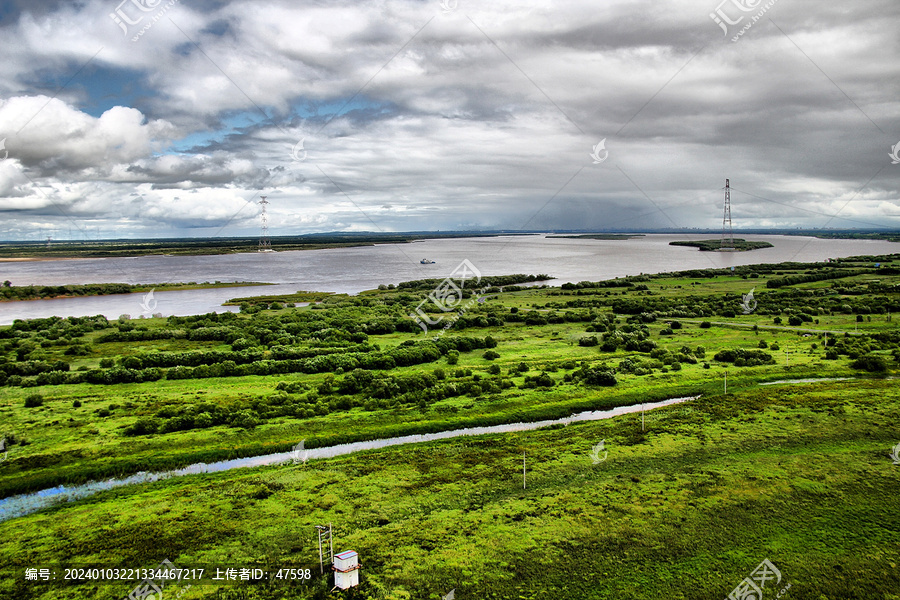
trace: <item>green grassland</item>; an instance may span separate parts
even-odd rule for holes
[[[0,598],[123,598],[135,582],[70,586],[23,581],[22,568],[60,561],[152,568],[165,558],[177,564],[289,564],[315,569],[307,585],[225,586],[222,598],[441,598],[452,589],[462,598],[724,598],[766,557],[781,569],[786,598],[900,598],[900,485],[889,451],[899,441],[900,391],[893,379],[900,356],[900,335],[890,313],[900,312],[900,256],[849,259],[828,265],[763,265],[531,288],[493,286],[484,302],[471,302],[449,329],[423,332],[408,316],[428,293],[420,284],[325,299],[302,309],[254,303],[238,314],[110,322],[97,318],[20,322],[0,330],[0,436],[7,438],[8,456],[0,465],[0,497],[66,484],[289,450],[302,439],[308,448],[408,434],[567,416],[576,412],[700,394],[700,399],[646,413],[644,432],[638,414],[603,421],[397,447],[299,464],[197,475],[121,488],[0,524]],[[334,522],[337,551],[352,547],[362,555],[362,587],[334,594],[318,572],[314,524]],[[183,598],[213,598],[216,587],[197,585]],[[590,452],[602,440],[609,458],[595,465]],[[846,378],[816,383],[781,382],[808,378]],[[527,457],[527,488],[522,488],[522,453]],[[742,314],[752,288],[755,306]],[[451,316],[434,308],[431,318]]]

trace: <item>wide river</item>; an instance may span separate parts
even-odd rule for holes
[[[671,240],[719,239],[717,235],[652,235],[626,240],[600,240],[555,238],[537,235],[428,240],[409,243],[320,250],[204,256],[159,256],[0,263],[0,281],[9,280],[15,285],[53,285],[99,283],[154,284],[176,282],[267,282],[279,285],[181,291],[155,292],[151,308],[164,315],[185,315],[227,310],[221,303],[235,297],[294,292],[300,290],[353,294],[385,284],[418,279],[447,277],[466,258],[484,275],[545,273],[555,277],[552,285],[585,280],[595,281],[630,275],[790,261],[816,262],[838,257],[900,253],[900,245],[891,242],[859,240],[829,240],[797,236],[743,235],[743,239],[769,241],[774,247],[751,252],[729,253],[699,252],[696,248],[668,246]],[[137,318],[143,311],[141,293],[110,296],[0,303],[0,325],[12,323],[13,319],[100,315],[113,319],[124,313]],[[419,264],[423,257],[436,262],[426,265]]]

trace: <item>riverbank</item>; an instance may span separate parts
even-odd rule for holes
[[[285,451],[304,438],[308,448],[458,428],[557,418],[576,412],[670,397],[713,393],[731,365],[730,386],[741,386],[784,377],[843,377],[852,372],[847,356],[859,345],[876,348],[870,337],[894,330],[881,297],[900,277],[891,274],[872,283],[868,274],[765,290],[767,278],[783,278],[790,269],[775,266],[760,274],[750,270],[638,277],[558,288],[507,289],[472,302],[465,315],[443,314],[437,306],[423,305],[433,330],[426,335],[410,317],[428,291],[376,290],[359,297],[326,296],[319,305],[294,309],[278,304],[248,306],[249,313],[112,322],[94,318],[23,323],[13,342],[6,342],[7,362],[3,368],[6,432],[27,440],[0,469],[0,497],[116,475]],[[861,321],[840,294],[819,294],[824,285],[853,294],[853,303],[871,316]],[[740,314],[749,279],[757,288],[755,313]],[[797,325],[775,325],[785,310],[796,317]],[[833,332],[853,330],[859,335],[838,339]],[[23,407],[32,395],[41,398],[39,407]],[[604,387],[606,372],[615,385]],[[741,347],[749,354],[726,353]]]
[[[99,296],[155,292],[196,290],[273,285],[269,283],[257,282],[217,282],[211,283],[165,283],[136,285],[121,283],[74,285],[54,286],[0,286],[0,302],[11,302],[39,300],[53,300]]]
[[[21,574],[35,563],[61,571],[65,565],[151,569],[167,558],[178,568],[203,567],[212,578],[218,566],[310,569],[311,578],[293,585],[259,584],[251,589],[261,600],[330,599],[331,580],[319,575],[316,524],[333,524],[336,550],[356,549],[364,566],[360,590],[394,600],[443,597],[453,588],[460,597],[626,597],[641,600],[682,597],[725,597],[766,557],[780,572],[779,590],[789,584],[797,597],[887,597],[900,583],[894,564],[900,559],[900,534],[892,516],[896,508],[896,478],[887,451],[899,401],[896,386],[879,388],[876,382],[807,387],[802,395],[790,388],[707,398],[646,414],[643,432],[639,415],[550,429],[477,438],[460,438],[313,461],[171,479],[140,485],[140,492],[112,489],[72,504],[0,523],[0,592],[5,597],[50,598],[62,592],[105,600],[121,600],[138,582],[125,581],[98,586],[96,581],[26,582]],[[247,583],[208,581],[190,591],[199,600],[246,592]],[[852,562],[854,577],[821,577],[821,573],[838,572]],[[571,560],[582,566],[573,575]]]
[[[797,263],[700,270],[490,292],[469,288],[460,310],[443,310],[436,292],[414,287],[376,290],[357,296],[330,296],[314,307],[267,306],[241,313],[111,321],[101,318],[36,320],[0,329],[1,419],[6,448],[0,467],[0,496],[210,463],[290,453],[301,440],[310,454],[328,447],[405,436],[564,418],[578,412],[702,394],[697,401],[645,415],[622,415],[601,422],[558,424],[538,430],[442,440],[351,455],[218,473],[201,473],[121,487],[0,523],[0,562],[19,570],[32,563],[108,561],[110,565],[154,566],[164,559],[214,566],[218,560],[316,565],[315,524],[334,522],[341,545],[361,552],[366,587],[377,597],[424,600],[448,584],[472,597],[584,596],[601,585],[605,595],[647,598],[726,594],[767,556],[805,596],[845,597],[841,578],[814,579],[808,574],[854,561],[854,587],[875,598],[895,583],[894,561],[900,533],[891,520],[897,495],[889,452],[892,423],[900,417],[900,389],[888,377],[897,375],[900,337],[890,315],[900,311],[898,257],[862,257],[841,263],[848,275],[835,279],[806,276],[832,272],[832,264]],[[327,580],[315,576],[306,588],[253,588],[260,599],[329,599]],[[2,597],[54,597],[55,583],[39,590],[15,576],[0,579]],[[98,598],[122,598],[129,590],[110,587],[92,593]],[[516,576],[517,587],[491,567],[499,560]],[[571,559],[584,566],[589,575],[572,580]],[[196,588],[198,597],[212,597],[216,584]],[[827,550],[811,552],[823,536],[831,541]],[[404,571],[408,556],[425,557]],[[628,578],[645,577],[637,588]]]

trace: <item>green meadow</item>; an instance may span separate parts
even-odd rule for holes
[[[117,488],[0,522],[0,598],[125,598],[139,581],[61,581],[65,564],[150,569],[160,564],[310,569],[310,580],[166,585],[163,598],[439,599],[444,597],[505,599],[726,597],[766,558],[780,570],[781,580],[766,583],[764,598],[900,600],[900,468],[889,454],[898,443],[900,338],[893,315],[900,311],[900,255],[813,264],[760,265],[558,285],[518,276],[485,278],[481,300],[466,286],[462,315],[424,304],[433,326],[426,335],[409,315],[440,281],[410,282],[353,296],[331,295],[308,307],[286,307],[283,297],[242,299],[240,314],[111,321],[101,318],[31,320],[0,329],[0,434],[6,441],[5,461],[0,462],[0,498],[66,485],[291,450],[301,440],[307,448],[476,426],[563,418],[576,413],[688,396],[700,399],[641,413],[522,432],[467,437],[367,451],[340,457],[181,477]],[[319,574],[316,524],[334,527],[335,551],[354,549],[361,555],[360,587],[333,591],[333,579]],[[51,565],[61,573],[55,581],[25,581],[25,569]]]

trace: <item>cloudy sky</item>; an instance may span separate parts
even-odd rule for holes
[[[721,226],[724,180],[730,177],[735,227],[900,227],[900,164],[892,164],[891,152],[900,153],[900,2],[884,0],[824,3],[805,0],[601,0],[544,1],[396,0],[298,2],[290,0],[86,0],[74,2],[2,0],[0,12],[0,140],[0,239],[246,235],[259,232],[259,194],[268,195],[272,235],[335,231],[393,231],[471,229],[635,229]]]

